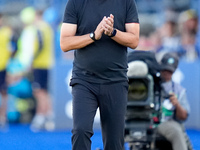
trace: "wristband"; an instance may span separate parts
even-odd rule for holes
[[[114,28],[110,36],[108,37],[114,37],[116,34],[117,32],[118,31]]]

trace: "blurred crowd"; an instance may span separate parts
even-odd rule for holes
[[[200,44],[198,40],[197,41],[198,25],[198,15],[196,11],[192,9],[191,9],[180,12],[172,11],[173,10],[168,10],[165,12],[164,23],[159,26],[154,26],[151,24],[145,24],[145,23],[141,25],[141,30],[140,41],[139,45],[137,49],[142,50],[150,50],[156,52],[154,53],[159,53],[172,52],[177,53],[179,57],[183,58],[190,62],[195,60],[199,58],[200,54]]]

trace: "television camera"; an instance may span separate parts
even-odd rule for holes
[[[167,149],[168,150],[172,150],[171,145],[168,141],[163,138],[165,137],[160,137],[156,132],[156,126],[160,123],[161,113],[160,108],[162,99],[164,96],[162,91],[160,73],[160,66],[155,57],[155,55],[153,52],[141,51],[133,51],[128,56],[128,67],[129,65],[127,76],[128,74],[129,82],[128,99],[127,106],[127,110],[125,122],[125,142],[127,142],[129,146],[130,150],[163,150]]]

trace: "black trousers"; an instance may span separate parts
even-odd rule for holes
[[[91,138],[93,134],[93,123],[97,108],[99,107],[103,141],[104,146],[104,150],[122,150],[124,145],[124,123],[126,110],[127,98],[128,82],[121,82],[109,84],[98,84],[90,83],[83,81],[85,82],[70,84],[72,85],[73,105],[73,115],[72,146],[72,150],[91,150]]]

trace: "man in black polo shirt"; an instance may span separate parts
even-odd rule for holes
[[[93,123],[97,108],[99,107],[100,113],[104,150],[122,150],[124,143],[124,120],[126,109],[128,83],[127,76],[127,47],[136,48],[139,40],[139,23],[135,0],[68,0],[61,29],[61,49],[65,52],[75,49],[75,56],[73,64],[73,70],[71,83],[73,99],[73,123],[72,150],[91,150],[91,141],[90,139],[93,134]]]

